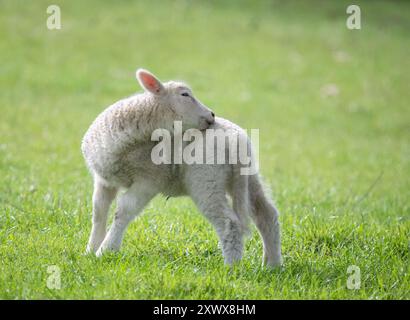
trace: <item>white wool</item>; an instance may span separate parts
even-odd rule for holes
[[[101,113],[91,125],[82,140],[82,150],[86,163],[94,178],[93,211],[93,225],[87,250],[101,255],[108,250],[114,251],[119,250],[127,226],[143,209],[154,196],[160,193],[169,196],[189,195],[201,211],[214,226],[219,237],[226,263],[231,264],[241,259],[243,250],[243,241],[249,218],[253,220],[262,236],[264,247],[264,264],[274,266],[281,263],[280,235],[277,211],[263,189],[258,175],[244,176],[240,174],[240,164],[205,164],[155,165],[151,159],[151,151],[156,142],[151,140],[151,134],[155,129],[162,128],[172,131],[174,121],[182,121],[184,128],[211,128],[227,130],[232,129],[241,137],[249,141],[244,131],[238,126],[227,120],[217,117],[205,106],[193,97],[192,91],[185,83],[171,81],[163,84],[148,71],[138,70],[137,77],[146,92],[116,102]],[[108,232],[106,232],[106,224],[110,205],[117,196],[117,209],[114,220]],[[227,194],[232,197],[233,208],[227,200]]]

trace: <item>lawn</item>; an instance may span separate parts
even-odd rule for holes
[[[410,3],[403,1],[360,1],[362,30],[346,29],[346,9],[350,1],[92,1],[51,1],[61,7],[61,30],[47,30],[47,1],[2,1],[0,8],[0,299],[373,299],[410,299],[409,253],[410,209]],[[260,129],[260,168],[281,213],[284,265],[281,269],[267,270],[261,266],[262,246],[256,228],[247,241],[244,260],[232,269],[224,267],[215,232],[189,199],[157,197],[128,229],[121,252],[98,259],[84,254],[91,225],[92,182],[80,152],[81,139],[93,119],[111,103],[140,90],[135,78],[135,69],[145,67],[164,79],[184,79],[191,85],[196,95],[218,115],[230,119],[245,128]],[[61,277],[61,289],[49,284],[59,270]],[[353,288],[348,284],[352,276],[361,278]]]

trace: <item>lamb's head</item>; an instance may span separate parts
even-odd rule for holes
[[[211,110],[194,97],[190,88],[185,84],[181,82],[170,81],[162,84],[153,74],[143,69],[138,69],[136,75],[137,79],[147,94],[151,95],[153,99],[157,100],[159,104],[165,108],[171,108],[174,115],[173,119],[169,119],[170,122],[177,120],[181,121],[184,130],[194,128],[201,130],[206,129],[215,122],[215,115]],[[167,113],[165,109],[163,113]]]

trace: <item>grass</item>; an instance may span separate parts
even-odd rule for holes
[[[107,1],[54,1],[62,9],[62,30],[49,31],[46,27],[48,1],[0,1],[0,298],[7,299],[121,299],[409,299],[410,162],[409,57],[410,3],[402,1],[359,1],[362,10],[362,29],[351,31],[345,27],[347,1],[169,1],[152,0],[147,2]],[[270,185],[281,215],[284,267],[275,271],[261,268],[261,243],[255,229],[247,243],[243,262],[231,270],[224,266],[215,233],[188,198],[155,199],[129,228],[121,253],[99,259],[83,255],[90,229],[92,184],[80,152],[80,140],[92,120],[109,104],[140,89],[134,77],[135,68],[149,68],[163,79],[180,78],[189,82],[198,97],[219,115],[232,120],[243,127],[260,129],[260,161],[262,174]],[[54,265],[61,269],[61,290],[49,289],[47,268]],[[348,269],[353,264],[361,270],[360,290],[347,289]]]

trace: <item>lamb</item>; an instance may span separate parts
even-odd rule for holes
[[[110,106],[97,117],[84,136],[81,147],[83,155],[94,180],[92,223],[92,228],[86,251],[100,256],[109,251],[118,251],[128,225],[143,209],[152,198],[158,194],[172,197],[187,195],[191,197],[199,209],[215,228],[220,241],[225,263],[231,266],[242,258],[244,237],[249,229],[249,219],[253,220],[262,238],[263,244],[263,264],[272,267],[281,265],[281,256],[280,229],[278,219],[278,212],[264,190],[259,174],[242,175],[240,171],[241,164],[208,164],[204,163],[156,164],[152,161],[151,153],[157,142],[152,140],[152,133],[159,128],[173,131],[175,121],[180,121],[184,131],[195,129],[201,130],[204,136],[207,129],[220,129],[235,133],[250,145],[250,140],[244,130],[226,119],[215,117],[214,113],[193,96],[192,90],[184,83],[173,81],[163,83],[148,70],[138,69],[136,76],[144,92],[119,101]],[[106,228],[109,208],[116,197],[118,206],[112,224],[107,233]],[[232,206],[227,197],[232,198]]]

